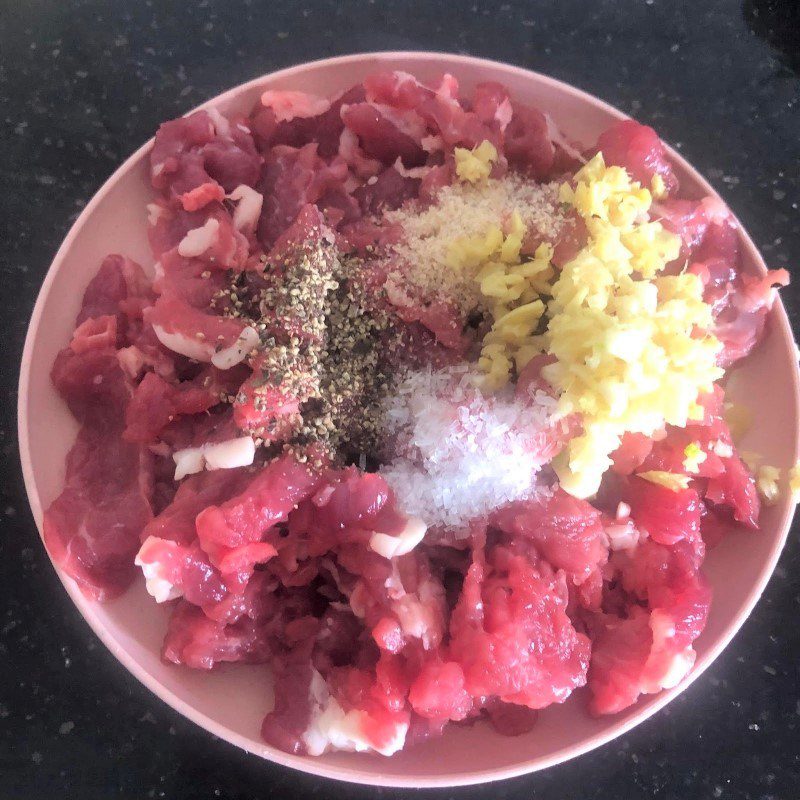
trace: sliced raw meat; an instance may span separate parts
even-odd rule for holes
[[[475,559],[467,574],[461,596],[451,618],[450,656],[463,667],[466,689],[474,696],[496,695],[500,700],[524,705],[536,709],[565,701],[574,689],[585,684],[591,645],[587,637],[576,631],[566,613],[566,588],[563,577],[556,574],[543,562],[536,565],[499,547],[489,554],[488,564]]]
[[[199,514],[196,521],[199,540],[203,548],[214,561],[225,556],[231,549],[262,540],[263,535],[280,522],[286,521],[289,513],[301,501],[312,493],[318,481],[308,468],[287,456],[274,461],[257,474],[242,493],[218,505],[210,505]]]
[[[67,458],[65,488],[45,512],[43,526],[44,540],[53,559],[79,586],[88,597],[98,600],[109,600],[125,591],[135,576],[133,560],[139,545],[139,534],[152,516],[149,499],[152,488],[150,484],[150,455],[140,447],[123,441],[118,428],[99,429],[85,424]]]
[[[419,142],[425,133],[424,123],[419,126],[415,119],[410,120],[410,125],[404,125],[404,118],[391,113],[390,108],[370,103],[361,103],[348,106],[342,110],[342,118],[347,128],[358,136],[360,145],[367,157],[376,159],[385,165],[393,165],[399,158],[407,168],[422,166],[425,161],[426,155]]]
[[[348,177],[348,168],[344,161],[334,161],[328,164],[317,154],[317,144],[309,144],[299,149],[281,145],[273,147],[266,159],[264,173],[258,189],[265,199],[258,231],[259,238],[265,248],[270,248],[295,220],[306,205],[318,202],[328,191],[342,188]]]
[[[631,515],[639,528],[647,532],[654,541],[661,544],[670,545],[682,540],[693,542],[699,541],[700,531],[700,500],[696,491],[692,488],[673,490],[637,477],[631,477],[625,497],[631,508]]]
[[[556,569],[563,569],[577,583],[581,583],[608,558],[608,548],[600,513],[588,502],[572,497],[559,488],[551,496],[538,500],[515,503],[497,513],[491,522],[508,534],[525,538],[533,542],[543,558]]]
[[[663,179],[666,191],[670,194],[678,188],[678,180],[667,157],[664,146],[655,131],[651,128],[629,119],[616,123],[599,136],[597,150],[602,151],[606,164],[624,167],[633,178],[649,189],[654,176],[658,175]]]
[[[536,108],[520,104],[512,104],[513,115],[505,133],[505,152],[510,164],[520,170],[527,171],[538,180],[543,180],[548,176],[553,166],[555,155],[555,148],[550,136],[547,121],[544,114]]]

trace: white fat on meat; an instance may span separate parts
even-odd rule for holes
[[[368,593],[362,581],[359,580],[355,585],[350,593],[349,602],[350,607],[354,615],[360,619],[365,619],[368,599]]]
[[[398,619],[402,631],[404,635],[421,640],[425,650],[430,649],[432,640],[429,634],[435,623],[431,609],[426,607],[416,595],[406,594],[398,600],[392,603],[392,610]]]
[[[442,137],[438,135],[429,135],[423,137],[420,142],[422,149],[426,152],[431,153],[444,150],[444,141]]]
[[[456,77],[449,73],[445,73],[442,77],[439,85],[436,89],[436,93],[439,98],[454,105],[458,102],[459,83]]]
[[[221,137],[231,139],[231,131],[230,122],[221,114],[217,108],[213,107],[206,110],[212,121],[217,135]]]
[[[233,213],[233,223],[235,228],[240,231],[247,230],[254,230],[258,222],[261,213],[263,202],[263,195],[246,185],[241,183],[226,197],[237,203]]]
[[[368,184],[372,185],[377,180],[376,176],[383,167],[380,161],[367,157],[360,145],[358,137],[349,128],[345,127],[340,134],[338,151],[341,156],[359,177],[368,179]]]
[[[177,331],[171,332],[164,329],[161,325],[154,323],[152,327],[156,336],[165,347],[172,351],[200,362],[210,362],[214,354],[214,348],[205,341]]]
[[[644,674],[650,678],[642,682],[642,691],[646,693],[656,693],[663,689],[674,688],[688,673],[694,664],[696,657],[696,653],[692,647],[688,646],[667,656],[664,651],[670,649],[670,640],[674,637],[676,632],[673,620],[663,611],[656,609],[651,614],[649,623],[653,636],[653,642],[648,660],[645,665]]]
[[[173,480],[179,481],[188,475],[199,473],[205,469],[205,460],[203,452],[203,446],[184,448],[175,452],[172,456],[176,466]]]
[[[723,201],[718,198],[708,196],[702,199],[701,204],[706,215],[710,222],[720,224],[726,223],[735,228],[738,226],[730,211]]]
[[[133,380],[137,379],[143,370],[146,362],[143,352],[137,346],[133,345],[127,347],[121,348],[116,352],[117,359],[124,372]]]
[[[391,535],[379,532],[374,532],[370,539],[369,546],[373,551],[387,559],[391,559],[411,552],[422,540],[427,530],[427,526],[419,517],[410,517],[402,531],[396,535]]]
[[[657,682],[651,687],[644,689],[649,693],[656,693],[664,689],[668,689],[673,688],[678,685],[689,672],[695,663],[696,657],[696,653],[691,646],[687,646],[684,650],[674,654],[669,662],[668,666],[663,669]]]
[[[261,102],[263,106],[272,110],[278,122],[289,121],[295,118],[308,118],[318,116],[330,108],[330,101],[324,97],[299,91],[277,90],[267,90],[261,94]]]
[[[211,363],[220,370],[230,369],[243,361],[247,356],[259,343],[258,331],[251,327],[244,328],[241,333],[233,344],[216,352],[214,348],[207,340],[187,335],[179,331],[168,331],[161,325],[153,322],[152,329],[161,343],[170,350],[199,362]]]
[[[148,218],[148,224],[151,226],[155,226],[160,219],[168,213],[164,206],[158,203],[148,203],[146,207]]]
[[[586,163],[586,157],[568,141],[562,133],[551,116],[545,112],[545,118],[548,137],[553,143],[557,145],[570,157],[581,163]]]
[[[422,179],[434,168],[429,166],[424,166],[409,168],[405,167],[400,157],[398,157],[392,167],[403,177],[415,179]]]
[[[399,621],[403,634],[421,641],[425,650],[429,650],[440,642],[443,634],[442,625],[445,601],[442,585],[427,577],[421,583],[416,593],[410,594],[405,593],[391,602],[391,610]]]
[[[196,474],[204,470],[228,469],[252,465],[257,448],[251,436],[244,436],[216,443],[208,443],[200,446],[185,448],[177,451],[172,455],[176,466],[174,478],[177,481],[191,474]]]
[[[402,111],[397,109],[392,106],[379,103],[373,103],[373,108],[376,110],[403,133],[418,142],[427,134],[427,127],[421,115],[412,109]]]
[[[206,470],[228,469],[252,465],[256,450],[252,437],[245,436],[217,443],[207,444],[203,446],[206,465]]]
[[[498,122],[501,132],[504,132],[513,117],[513,109],[509,99],[507,97],[499,103],[494,115],[494,119]]]
[[[234,344],[213,354],[210,360],[213,365],[219,369],[223,370],[228,369],[242,362],[251,351],[258,345],[260,340],[258,333],[254,327],[245,327]]]
[[[166,578],[168,567],[163,560],[165,555],[179,557],[179,544],[171,541],[149,536],[141,546],[135,558],[134,564],[140,567],[145,578],[146,590],[158,603],[162,603],[182,597],[182,591]]]
[[[638,545],[640,537],[640,533],[629,519],[608,525],[604,529],[609,541],[610,549],[614,551],[623,550],[629,550],[634,548]]]
[[[209,218],[201,227],[192,229],[188,231],[178,245],[178,252],[182,257],[189,258],[199,257],[212,247],[217,238],[220,222],[214,218]]]
[[[364,732],[370,718],[366,712],[356,709],[345,712],[336,699],[330,695],[326,682],[317,670],[313,670],[309,691],[309,702],[311,710],[310,722],[302,737],[309,755],[318,756],[330,750],[354,752],[376,752],[385,756],[390,756],[403,748],[409,724],[397,721],[394,735],[386,744],[378,748],[371,743]]]

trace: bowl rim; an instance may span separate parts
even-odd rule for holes
[[[549,755],[497,768],[417,776],[398,776],[382,774],[378,759],[374,773],[342,765],[330,765],[314,757],[291,755],[264,743],[256,747],[251,740],[209,717],[178,697],[150,674],[110,635],[95,613],[95,603],[84,596],[76,584],[51,560],[51,564],[76,607],[93,631],[122,666],[167,705],[205,730],[249,752],[273,762],[308,774],[362,785],[404,788],[441,788],[472,785],[529,774],[561,763],[603,746],[653,716],[698,678],[725,649],[750,615],[774,570],[787,539],[794,511],[794,503],[785,503],[777,524],[780,534],[749,592],[741,610],[712,647],[698,659],[689,674],[675,688],[662,690],[634,715],[609,725],[607,729],[583,741],[562,748]],[[78,232],[117,182],[139,165],[154,143],[153,137],[134,152],[107,178],[76,219],[55,254],[40,288],[27,330],[21,362],[17,401],[19,450],[26,493],[41,539],[43,509],[34,478],[29,436],[28,397],[33,350],[46,302],[56,275]],[[406,60],[419,63],[441,63],[444,69],[456,69],[460,66],[484,67],[550,86],[620,120],[631,118],[607,102],[570,84],[538,72],[492,59],[438,51],[405,50],[364,52],[306,61],[263,74],[212,97],[188,111],[183,116],[213,106],[257,87],[268,78],[288,78],[310,67],[332,66],[370,60]],[[724,201],[698,170],[671,146],[664,143],[670,159],[679,164],[706,194]],[[768,267],[746,230],[734,215],[739,227],[740,241],[760,271],[765,273]],[[773,307],[773,322],[779,326],[781,335],[793,340],[792,328],[780,297]],[[795,411],[800,407],[800,380],[796,369],[791,372]],[[798,454],[798,443],[794,442],[794,460]]]

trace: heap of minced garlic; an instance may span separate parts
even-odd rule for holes
[[[758,454],[747,450],[741,450],[738,454],[754,477],[756,489],[763,500],[769,505],[776,503],[781,495],[781,484],[785,478],[786,488],[793,502],[800,503],[800,461],[796,462],[793,466],[785,470],[775,466],[761,463],[763,458]]]
[[[652,197],[620,167],[606,167],[600,153],[575,175],[575,187],[563,186],[561,195],[584,219],[590,236],[585,247],[564,266],[552,289],[548,309],[550,320],[543,344],[557,361],[543,369],[543,376],[559,390],[561,413],[578,413],[583,421],[583,434],[571,441],[554,465],[563,487],[581,498],[594,494],[625,431],[651,436],[666,424],[684,426],[691,419],[701,419],[704,411],[697,403],[699,393],[708,392],[724,372],[716,363],[721,344],[709,331],[713,323],[711,307],[703,301],[701,279],[694,274],[660,275],[666,264],[679,257],[681,239],[647,217]]]
[[[653,198],[650,190],[633,181],[622,167],[607,166],[599,153],[575,175],[574,184],[560,187],[560,202],[575,209],[587,226],[588,240],[584,248],[558,272],[551,267],[552,249],[543,243],[530,261],[521,262],[518,245],[525,233],[523,221],[516,216],[505,233],[491,227],[481,240],[473,236],[456,241],[449,250],[468,262],[495,322],[485,339],[479,364],[486,375],[486,388],[498,389],[510,379],[513,365],[519,372],[534,355],[547,354],[556,357],[541,373],[558,390],[560,415],[579,415],[584,429],[552,463],[564,488],[577,497],[593,496],[625,431],[653,435],[667,424],[683,426],[703,413],[696,399],[724,374],[716,362],[721,345],[711,333],[712,309],[702,300],[702,282],[694,274],[662,275],[664,267],[679,256],[680,239],[647,216]],[[540,330],[542,317],[548,320],[545,330]]]

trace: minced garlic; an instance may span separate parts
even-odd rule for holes
[[[625,431],[651,436],[667,424],[681,427],[703,418],[704,410],[697,400],[724,372],[715,363],[722,344],[709,332],[713,324],[712,309],[704,302],[702,281],[694,274],[663,275],[664,266],[680,257],[681,239],[648,217],[653,197],[663,192],[663,180],[652,179],[651,190],[632,180],[624,168],[606,165],[600,152],[557,191],[562,209],[549,215],[550,223],[561,223],[570,205],[583,218],[588,234],[586,246],[558,271],[552,266],[553,249],[542,243],[531,260],[521,257],[522,240],[548,231],[540,226],[546,215],[536,213],[548,205],[543,192],[535,203],[523,202],[523,185],[510,175],[499,181],[489,178],[493,149],[489,143],[457,153],[457,172],[462,181],[441,191],[438,205],[415,216],[402,213],[407,239],[396,251],[409,266],[409,281],[450,296],[464,311],[477,306],[491,314],[493,326],[484,339],[479,363],[486,391],[500,389],[538,353],[556,357],[541,373],[558,392],[558,414],[578,416],[583,429],[552,462],[564,489],[581,498],[594,494]],[[686,452],[687,472],[696,471],[704,453]]]
[[[699,465],[707,460],[707,454],[702,450],[697,442],[690,442],[684,450],[684,456],[683,465],[685,470],[690,473],[697,473],[699,470]]]
[[[759,465],[762,459],[762,456],[752,451],[746,450],[740,450],[738,453],[739,457],[746,466],[750,472],[754,474],[758,471]]]
[[[777,500],[779,493],[780,470],[776,467],[767,465],[762,465],[758,470],[756,474],[756,487],[759,493],[768,504],[772,504]]]
[[[520,251],[526,227],[519,213],[515,210],[508,221],[506,233],[498,226],[491,226],[483,235],[459,238],[452,243],[448,251],[447,262],[452,269],[471,271],[479,287],[483,306],[491,312],[494,324],[484,339],[479,364],[484,376],[483,388],[490,391],[498,390],[509,381],[513,365],[519,371],[535,353],[541,351],[541,345],[531,346],[534,341],[533,335],[546,309],[540,297],[555,273],[550,262],[553,250],[549,244],[543,243],[537,249],[532,260],[521,263]]]
[[[676,491],[688,488],[690,478],[689,476],[670,472],[654,470],[638,473],[638,477],[671,490]]]
[[[667,192],[665,183],[663,177],[657,173],[652,176],[650,190],[653,198],[658,200],[663,198]]]
[[[562,269],[548,305],[547,351],[558,359],[542,373],[560,392],[559,405],[563,414],[579,413],[584,429],[553,462],[564,489],[582,498],[594,494],[624,431],[651,435],[665,424],[680,426],[703,415],[696,397],[724,374],[715,362],[721,343],[708,332],[712,324],[711,308],[703,302],[701,280],[692,274],[660,275],[665,265],[680,255],[680,238],[647,218],[652,196],[619,167],[606,167],[599,153],[575,176],[575,188],[564,186],[560,197],[571,202],[584,219],[590,235],[586,247]]]
[[[800,460],[788,470],[788,483],[792,498],[795,503],[800,502]]]
[[[458,147],[454,148],[454,154],[457,177],[463,181],[473,184],[485,181],[489,178],[493,164],[497,160],[498,154],[496,148],[490,141],[484,140],[481,144],[471,150]]]
[[[543,252],[537,268],[545,283],[518,282],[513,267],[479,272],[484,278],[494,276],[489,288],[497,286],[493,331],[484,340],[483,364],[492,385],[501,385],[509,376],[513,359],[523,364],[538,352],[555,356],[556,362],[543,368],[542,375],[558,390],[560,414],[579,416],[584,429],[553,462],[563,488],[579,497],[594,495],[624,432],[651,434],[668,424],[684,427],[689,420],[702,419],[703,411],[696,398],[724,374],[715,361],[722,344],[708,332],[713,323],[711,308],[703,301],[701,280],[693,274],[661,275],[663,268],[680,255],[680,238],[647,217],[652,200],[650,192],[632,179],[622,167],[607,166],[599,153],[576,174],[574,184],[560,187],[560,201],[571,204],[584,219],[588,232],[587,245],[555,275],[549,264],[551,253]],[[510,325],[512,335],[500,336],[502,315],[515,310],[514,304],[527,307],[520,326]],[[549,320],[545,333],[536,334],[540,309],[535,300],[541,300]],[[495,248],[502,246],[495,236]]]

